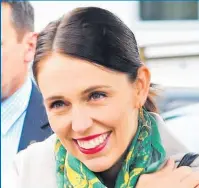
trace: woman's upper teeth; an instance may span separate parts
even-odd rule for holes
[[[77,140],[78,145],[83,148],[87,149],[91,149],[94,148],[104,142],[108,134],[107,133],[102,135],[101,135],[93,139],[87,141]]]

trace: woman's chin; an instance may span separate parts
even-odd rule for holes
[[[97,167],[95,163],[95,166],[87,166],[87,167],[90,171],[98,173],[96,172],[103,172],[109,169],[110,168],[112,167],[110,166],[111,167],[106,166],[104,166],[98,165]]]
[[[85,161],[82,162],[87,166],[87,167],[90,171],[97,172],[101,172],[105,171],[109,169],[114,165],[114,161],[108,161],[104,156],[103,160],[102,158],[96,158],[91,160]]]

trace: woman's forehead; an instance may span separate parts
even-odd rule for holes
[[[98,78],[99,80],[108,79],[117,79],[120,77],[124,77],[125,75],[124,73],[120,73],[107,68],[89,61],[78,58],[75,58],[70,56],[59,54],[54,54],[45,59],[41,63],[42,66],[39,69],[39,75],[45,75],[45,77],[53,77],[57,79],[63,77],[63,78],[74,79],[91,79]]]
[[[43,93],[48,94],[52,92],[55,93],[63,91],[67,93],[78,92],[85,90],[92,87],[104,86],[108,88],[119,88],[123,89],[124,85],[127,85],[127,77],[125,74],[112,71],[109,71],[109,69],[105,69],[92,64],[92,63],[84,60],[61,55],[55,55],[57,56],[52,56],[43,62],[38,74],[38,83],[40,88]]]

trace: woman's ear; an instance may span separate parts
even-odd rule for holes
[[[135,105],[139,108],[145,104],[149,91],[150,85],[150,81],[151,77],[149,69],[144,65],[142,66],[138,69],[138,71],[136,81],[137,95],[137,103],[139,104]]]

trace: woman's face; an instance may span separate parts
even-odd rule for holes
[[[53,55],[41,61],[38,74],[38,83],[43,96],[50,124],[53,130],[59,138],[66,149],[69,152],[87,166],[91,171],[98,172],[106,170],[113,166],[125,151],[136,132],[137,128],[138,105],[143,97],[147,97],[141,92],[143,86],[142,83],[135,82],[134,84],[130,82],[125,74],[112,71],[108,69],[97,66],[87,61],[58,54],[53,54]]]

